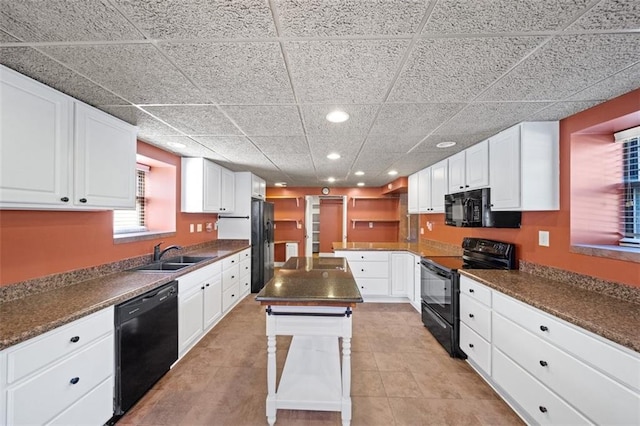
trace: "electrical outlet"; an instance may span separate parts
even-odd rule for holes
[[[198,223],[197,226],[197,232],[202,232],[202,230],[203,228],[201,223]]]
[[[421,227],[420,230],[420,234],[423,235],[424,235],[424,231],[425,232],[423,227]]]
[[[373,228],[373,222],[369,222],[369,228]]]
[[[539,231],[539,246],[542,246],[549,247],[550,243],[550,240],[549,231]]]
[[[194,224],[190,224],[189,227],[189,232],[192,233],[194,232]]]

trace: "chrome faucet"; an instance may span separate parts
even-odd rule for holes
[[[153,256],[153,260],[154,262],[159,261],[164,254],[168,251],[174,249],[181,250],[183,246],[176,245],[172,245],[168,247],[161,251],[159,246],[164,242],[161,242],[154,246]]]

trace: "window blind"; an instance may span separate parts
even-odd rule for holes
[[[626,139],[623,143],[623,191],[621,199],[621,232],[623,237],[619,244],[624,245],[640,246],[640,184],[639,163],[640,137]]]
[[[130,233],[137,232],[143,232],[147,230],[145,216],[145,188],[146,174],[149,169],[148,167],[139,167],[136,171],[136,208],[131,210],[114,210],[113,219],[114,234]]]

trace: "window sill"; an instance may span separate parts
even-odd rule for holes
[[[579,245],[572,245],[570,249],[571,252],[585,255],[601,257],[631,262],[640,263],[640,249],[632,247],[628,247],[613,245],[595,245],[581,244]]]
[[[155,239],[163,237],[168,237],[177,235],[175,231],[147,231],[145,232],[118,234],[113,236],[114,244],[120,244],[141,241]]]

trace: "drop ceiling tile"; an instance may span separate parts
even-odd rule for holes
[[[542,110],[537,112],[530,117],[530,121],[543,121],[560,120],[601,103],[603,101],[563,101],[552,105]]]
[[[351,156],[355,156],[360,149],[364,139],[364,136],[359,135],[347,136],[308,135],[307,137],[312,156],[313,156],[314,160],[319,159],[327,160],[326,157],[329,153],[336,152],[342,156],[338,161],[343,161]]]
[[[155,116],[181,131],[189,135],[242,135],[241,131],[214,105],[169,105],[167,106],[143,106],[142,108]]]
[[[324,0],[275,0],[282,36],[291,37],[336,36],[363,35],[394,35],[411,34],[416,31],[428,7],[429,2],[424,0],[384,0],[372,1],[352,0],[332,1],[328,2]]]
[[[478,94],[534,48],[543,40],[539,37],[488,37],[486,38],[464,38],[422,39],[417,42],[407,62],[406,68],[401,73],[390,95],[390,100],[397,102],[467,102]]]
[[[138,136],[142,138],[152,138],[156,136],[163,136],[180,135],[182,134],[178,131],[157,120],[143,111],[133,106],[116,106],[104,105],[99,107],[100,109],[129,123],[138,126],[139,128]]]
[[[278,42],[228,42],[226,43],[160,43],[159,45],[192,80],[207,93],[214,102],[224,104],[265,104],[292,103],[294,99],[283,57]]]
[[[412,152],[421,153],[432,153],[438,155],[442,152],[446,158],[447,157],[468,147],[484,140],[495,134],[495,132],[487,131],[483,132],[464,134],[433,134],[424,139]],[[441,142],[447,142],[449,141],[457,142],[455,146],[447,148],[437,148],[436,145]]]
[[[538,31],[558,29],[569,22],[575,14],[585,9],[590,0],[493,0],[489,1],[467,0],[440,0],[436,5],[427,23],[423,29],[423,33],[466,33],[477,34]]]
[[[233,163],[246,166],[258,166],[272,163],[268,159],[262,152],[258,150],[248,138],[237,136],[233,137],[229,136],[220,137],[210,136],[194,136],[193,139],[223,156]]]
[[[186,136],[154,136],[146,138],[139,138],[142,140],[158,147],[182,157],[200,157],[207,158],[216,162],[219,163],[226,161],[226,158]],[[183,147],[171,146],[172,143],[179,143],[185,146]]]
[[[464,104],[459,103],[445,104],[383,104],[369,135],[419,135],[424,136],[433,130],[443,122],[450,118],[463,108]]]
[[[276,37],[276,32],[268,2],[263,0],[210,0],[206,1],[198,0],[181,0],[177,1],[155,0],[142,1],[138,0],[114,0],[115,4],[122,10],[131,21],[152,38],[157,39],[196,39],[255,37]]]
[[[310,155],[311,154],[292,154],[283,153],[279,154],[273,154],[269,155],[270,160],[281,170],[286,173],[309,173],[314,174],[315,167]]]
[[[485,133],[495,134],[504,129],[521,121],[525,121],[536,112],[552,104],[551,102],[528,103],[507,102],[503,103],[477,103],[471,104],[466,107],[453,118],[435,131],[435,134],[443,135],[460,134],[476,135],[481,133]]]
[[[363,151],[369,151],[377,153],[378,155],[388,153],[389,151],[405,153],[418,144],[425,135],[369,135],[366,140],[363,147]]]
[[[151,45],[142,44],[136,45],[98,45],[56,46],[42,47],[41,50],[55,58],[71,68],[81,73],[133,103],[138,104],[183,103],[206,103],[207,101],[198,89],[189,81]]]
[[[251,136],[251,139],[260,150],[271,158],[275,157],[280,158],[286,161],[287,156],[292,155],[310,155],[308,144],[304,136]]]
[[[304,126],[307,134],[312,135],[334,135],[338,136],[351,135],[366,135],[373,121],[379,105],[358,105],[333,104],[329,105],[302,105],[301,109],[303,117]],[[326,120],[326,115],[333,110],[340,110],[348,113],[350,117],[347,121],[340,123],[333,123]]]
[[[223,106],[222,108],[241,129],[247,135],[253,135],[266,136],[273,135],[284,136],[303,135],[303,130],[300,115],[296,106],[280,105],[271,105],[253,106],[244,105],[242,106]]]
[[[0,62],[6,66],[84,102],[94,106],[106,104],[118,105],[123,104],[129,104],[125,100],[113,94],[32,48],[26,47],[5,47],[0,49]]]
[[[386,152],[384,153],[366,150],[361,151],[351,168],[352,173],[359,170],[365,172],[365,175],[361,176],[357,176],[353,175],[355,179],[367,180],[370,177],[380,173],[385,173],[391,169],[393,164],[400,158],[401,158],[406,154],[403,152]]]
[[[576,21],[576,22],[567,28],[570,30],[585,30],[640,29],[640,3],[636,0],[603,0]]]
[[[640,87],[640,62],[639,62],[607,78],[602,80],[595,84],[571,96],[566,100],[605,100],[613,98],[629,92]]]
[[[35,42],[68,41],[95,41],[143,39],[142,35],[114,8],[106,2],[98,1],[38,0],[3,0],[0,10],[0,28],[24,41]]]
[[[302,41],[284,42],[293,83],[298,99],[303,102],[333,102],[358,103],[381,102],[400,64],[409,42],[405,40],[335,40],[333,41]]]
[[[19,40],[9,34],[4,31],[0,30],[0,43],[18,42]]]
[[[448,155],[433,151],[428,152],[414,152],[406,154],[397,160],[392,166],[397,171],[399,176],[407,176],[436,163],[447,157]]]
[[[520,100],[561,100],[640,60],[640,34],[607,34],[562,36],[554,37],[549,43],[542,47],[484,93],[477,100],[489,101]]]

